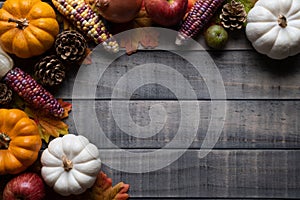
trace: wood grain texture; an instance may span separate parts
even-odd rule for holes
[[[300,151],[283,151],[255,150],[251,151],[247,150],[213,150],[204,158],[198,159],[199,151],[195,150],[188,150],[180,159],[168,166],[160,170],[153,172],[139,174],[119,172],[103,167],[104,171],[116,181],[130,182],[131,186],[130,193],[132,197],[149,197],[153,198],[160,197],[178,197],[187,198],[191,197],[214,198],[269,198],[273,199],[278,198],[299,198],[300,194]],[[121,157],[117,157],[114,150],[110,150],[111,156],[109,159],[115,162],[123,161]],[[155,162],[155,160],[134,160],[134,164],[139,165],[143,162]],[[125,161],[120,164],[125,166],[130,161]],[[138,153],[144,153],[139,150]]]
[[[97,71],[89,75],[76,77],[80,87],[84,88],[82,92],[73,96],[75,98],[87,98],[108,99],[112,98],[112,93],[114,89],[121,95],[129,95],[127,90],[115,88],[118,81],[131,70],[144,64],[151,63],[157,63],[168,66],[172,69],[161,78],[159,72],[154,70],[140,75],[141,82],[151,79],[158,84],[164,81],[173,86],[172,90],[166,86],[155,84],[145,84],[130,94],[132,99],[177,99],[195,99],[187,93],[186,88],[176,77],[175,71],[186,79],[195,93],[198,99],[211,99],[206,83],[207,79],[213,82],[216,77],[209,77],[210,73],[205,74],[201,74],[186,60],[177,55],[170,52],[160,51],[156,52],[150,51],[142,51],[130,56],[124,55],[119,57],[110,65],[102,59],[97,57],[97,51],[93,57],[93,65],[83,65],[81,70],[89,70],[93,68],[102,68],[106,69],[102,76]],[[299,56],[280,61],[271,60],[253,51],[213,51],[209,52],[197,51],[184,52],[189,56],[198,58],[198,62],[195,66],[200,66],[210,72],[210,64],[208,63],[210,60],[214,62],[223,80],[227,99],[300,99],[300,89]],[[61,98],[72,98],[74,81],[77,73],[75,69],[68,73],[68,77],[56,95]],[[91,94],[84,91],[96,87],[89,80],[98,78],[96,94]],[[124,88],[129,88],[133,84],[135,80],[130,79],[125,83]],[[207,56],[211,57],[209,60]]]
[[[90,137],[92,141],[98,141],[99,131],[96,127],[96,123],[98,123],[107,137],[115,144],[122,148],[161,148],[171,141],[175,139],[179,145],[175,147],[182,148],[179,141],[186,141],[186,136],[193,137],[193,126],[184,124],[179,124],[181,118],[192,117],[181,113],[180,105],[178,101],[131,101],[128,106],[130,113],[128,117],[125,113],[124,109],[129,104],[125,101],[118,101],[118,104],[112,104],[122,113],[119,115],[112,115],[112,105],[110,101],[89,101],[85,100],[77,101],[73,100],[73,110],[67,122],[70,126],[70,132],[75,133],[79,132]],[[223,130],[214,148],[300,148],[300,137],[299,133],[300,127],[299,119],[300,113],[300,101],[266,101],[227,101],[226,115]],[[181,101],[184,106],[192,107],[197,103],[199,106],[200,119],[197,134],[191,146],[193,148],[200,148],[207,132],[211,117],[211,110],[212,106],[210,101]],[[155,135],[144,138],[140,138],[144,132],[138,132],[142,130],[146,131],[146,127],[151,121],[149,113],[154,105],[159,105],[167,112],[162,121],[151,120],[155,122],[152,126],[161,127]],[[128,124],[128,118],[131,118],[137,125],[143,128],[140,130],[134,130],[137,137],[132,136],[133,132],[125,132],[130,128]],[[184,134],[175,138],[174,136],[178,134],[178,126],[185,126],[184,129],[188,134]],[[92,109],[96,112],[97,119],[93,119],[90,115]],[[121,117],[120,128],[116,122],[117,116]],[[78,122],[75,127],[74,116]],[[105,144],[98,144],[103,147]]]

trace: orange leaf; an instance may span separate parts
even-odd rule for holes
[[[106,174],[102,172],[100,172],[97,177],[97,179],[91,191],[91,199],[94,200],[125,200],[129,198],[129,196],[127,193],[129,189],[129,184],[125,184],[122,182],[121,182],[116,185],[112,187],[112,182],[111,178],[108,178]]]
[[[151,19],[148,15],[144,7],[142,7],[139,12],[137,16],[127,25],[127,30],[131,30],[129,33],[125,32],[122,35],[120,39],[120,47],[125,48],[128,55],[132,55],[131,54],[136,52],[140,44],[141,46],[145,48],[154,48],[158,46],[159,44],[159,39],[158,41],[159,34],[155,29],[151,28],[152,24],[152,20]],[[143,27],[148,27],[147,29],[143,29]]]
[[[59,104],[64,108],[64,113],[61,118],[62,119],[67,118],[69,114],[69,113],[72,109],[72,104],[68,102],[64,102],[62,99],[58,99]]]
[[[138,49],[140,36],[137,30],[135,29],[134,29],[129,33],[123,34],[120,40],[120,47],[122,47],[126,49],[126,53],[129,55],[136,52],[137,50]]]
[[[141,33],[140,44],[145,48],[154,48],[158,46],[159,44],[158,40],[159,34],[158,32],[152,29],[148,28],[147,27],[147,31],[143,30],[142,29],[140,35]]]
[[[63,122],[62,119],[68,117],[68,113],[70,112],[72,107],[71,103],[65,102],[61,100],[58,100],[59,102],[65,110],[64,114],[62,118],[56,118],[44,115],[40,112],[37,110],[32,110],[31,108],[27,107],[26,106],[24,110],[27,114],[30,117],[35,121],[38,126],[41,137],[43,139],[48,143],[50,138],[50,136],[55,137],[59,137],[60,135],[64,135],[68,134],[68,125]]]
[[[129,55],[137,51],[140,43],[144,48],[153,48],[157,47],[159,43],[158,40],[159,33],[153,29],[151,29],[150,27],[146,29],[141,28],[137,28],[133,29],[128,33],[123,34],[120,40],[120,47],[122,47],[126,49],[126,53]]]

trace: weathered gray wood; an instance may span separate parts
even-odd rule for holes
[[[176,101],[131,101],[129,104],[130,117],[123,111],[128,105],[126,101],[118,101],[118,104],[113,104],[118,111],[119,109],[122,115],[112,116],[112,109],[110,101],[89,101],[85,100],[77,101],[73,100],[73,110],[67,122],[70,126],[70,133],[77,133],[78,132],[87,136],[93,141],[99,141],[99,129],[95,128],[98,122],[104,133],[113,143],[122,148],[159,148],[163,147],[171,141],[175,140],[178,145],[176,148],[182,148],[183,142],[193,136],[193,126],[189,125],[183,125],[187,133],[183,135],[178,133],[179,121],[185,117],[192,117],[181,113],[180,104]],[[224,128],[214,148],[300,148],[300,137],[299,133],[300,127],[299,119],[300,113],[300,101],[228,101]],[[199,104],[200,112],[200,120],[197,134],[191,147],[199,150],[207,133],[208,127],[211,117],[211,101],[181,101],[182,104],[189,107]],[[152,120],[154,127],[161,127],[152,138],[149,134],[148,138],[140,138],[144,132],[126,132],[130,127],[127,122],[128,117],[132,119],[138,126],[149,126],[151,109],[154,105],[161,105],[166,111],[166,117],[162,115],[165,120],[159,121]],[[121,116],[121,129],[116,123],[116,117]],[[93,109],[98,119],[93,119],[92,114]],[[76,127],[74,123],[74,116],[77,121]],[[146,128],[141,128],[146,132]],[[137,137],[131,135],[135,133]],[[175,134],[178,137],[174,138]]]
[[[97,71],[89,76],[84,76],[78,79],[78,86],[85,88],[81,93],[74,95],[73,91],[74,80],[77,72],[76,69],[69,71],[67,79],[56,94],[57,97],[71,99],[73,94],[73,98],[88,98],[111,99],[114,88],[120,95],[131,95],[131,99],[176,99],[175,93],[179,99],[195,99],[188,94],[186,86],[179,81],[175,71],[186,79],[199,99],[211,99],[206,83],[207,80],[212,80],[213,85],[215,77],[211,78],[206,75],[210,73],[200,75],[196,68],[179,56],[169,52],[159,51],[152,52],[145,51],[130,56],[124,55],[115,60],[105,71],[97,85],[96,92],[91,94],[85,91],[96,87],[90,80],[101,76]],[[280,61],[271,60],[253,51],[214,51],[209,53],[201,51],[192,51],[187,53],[190,56],[198,58],[198,62],[197,66],[201,66],[210,71],[210,64],[203,63],[209,60],[206,56],[211,55],[211,60],[215,63],[224,82],[227,99],[300,99],[300,89],[299,56]],[[157,63],[167,65],[173,70],[165,72],[163,76],[159,71],[146,72],[140,75],[141,82],[151,79],[156,83],[160,83],[165,81],[173,86],[172,90],[157,84],[141,84],[140,88],[134,91],[129,91],[123,88],[129,88],[135,83],[135,79],[130,79],[125,82],[122,89],[115,88],[116,83],[120,80],[122,76],[128,74],[129,70],[134,69],[138,66],[151,63]],[[94,65],[81,66],[84,73],[92,68],[103,68],[107,67],[103,59],[98,59],[94,55],[93,60]]]
[[[159,197],[180,197],[185,198],[194,197],[211,198],[269,198],[273,199],[278,198],[300,198],[300,151],[282,151],[278,150],[274,151],[266,150],[213,150],[204,158],[198,159],[199,151],[195,150],[188,150],[182,157],[172,164],[158,171],[140,174],[120,172],[111,169],[104,166],[103,170],[116,182],[123,181],[131,184],[130,195],[133,197],[139,197],[143,198],[148,197],[154,198]],[[139,165],[149,160],[124,160],[116,154],[115,150],[100,150],[112,156],[106,159],[109,159],[122,165],[134,164]],[[139,149],[138,153],[145,153]],[[149,162],[155,162],[154,159]]]

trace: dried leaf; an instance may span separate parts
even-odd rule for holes
[[[64,108],[64,113],[61,118],[62,119],[64,119],[68,117],[69,115],[69,113],[72,109],[72,104],[68,102],[63,101],[62,99],[58,99],[59,104]]]
[[[126,53],[129,55],[136,52],[140,44],[145,48],[154,48],[158,46],[159,44],[159,39],[158,41],[159,33],[153,29],[152,28],[152,31],[150,27],[146,29],[140,28],[136,28],[131,31],[130,30],[130,35],[129,33],[123,34],[120,40],[120,47],[122,47],[126,49]]]
[[[38,126],[39,131],[42,139],[44,139],[48,144],[50,137],[50,136],[55,137],[55,138],[61,136],[59,135],[64,135],[68,134],[68,125],[62,121],[62,119],[68,117],[68,113],[70,112],[72,107],[70,103],[59,100],[59,102],[65,110],[65,112],[62,118],[56,118],[48,116],[43,115],[42,113],[37,110],[33,110],[29,107],[25,107],[24,112],[35,121]]]
[[[93,187],[92,188],[90,195],[92,200],[125,200],[129,198],[128,192],[129,188],[129,184],[125,184],[122,182],[121,182],[116,185],[112,187],[112,179],[107,177],[106,173],[100,172],[97,177],[97,179]]]
[[[126,53],[129,55],[136,52],[139,46],[139,37],[140,37],[137,29],[133,29],[130,33],[130,34],[127,33],[123,35],[122,36],[120,40],[120,47],[122,47],[126,49]]]
[[[140,32],[140,44],[145,48],[154,48],[158,46],[159,44],[158,40],[159,34],[158,32],[153,29],[147,28],[147,31],[143,29]]]
[[[159,44],[159,39],[158,41],[159,33],[153,28],[151,28],[152,24],[152,21],[148,15],[144,7],[142,7],[138,14],[131,23],[127,25],[128,29],[133,29],[128,33],[122,34],[122,36],[120,39],[120,47],[125,48],[128,55],[132,55],[131,54],[136,52],[140,44],[141,46],[145,48],[154,48],[158,46]],[[142,27],[149,27],[146,29],[142,29]]]

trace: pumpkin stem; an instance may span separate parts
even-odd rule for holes
[[[4,133],[0,133],[0,149],[8,149],[10,141],[11,141],[10,137],[6,134]]]
[[[29,22],[26,18],[18,19],[9,18],[8,21],[9,22],[13,22],[17,24],[17,25],[16,27],[23,30],[24,29],[29,25]]]
[[[278,21],[277,19],[279,26],[281,26],[283,28],[285,28],[287,25],[287,20],[285,16],[280,14],[278,17]]]
[[[73,168],[73,164],[71,160],[70,160],[64,155],[62,158],[63,164],[63,168],[64,166],[65,171],[69,171]]]

